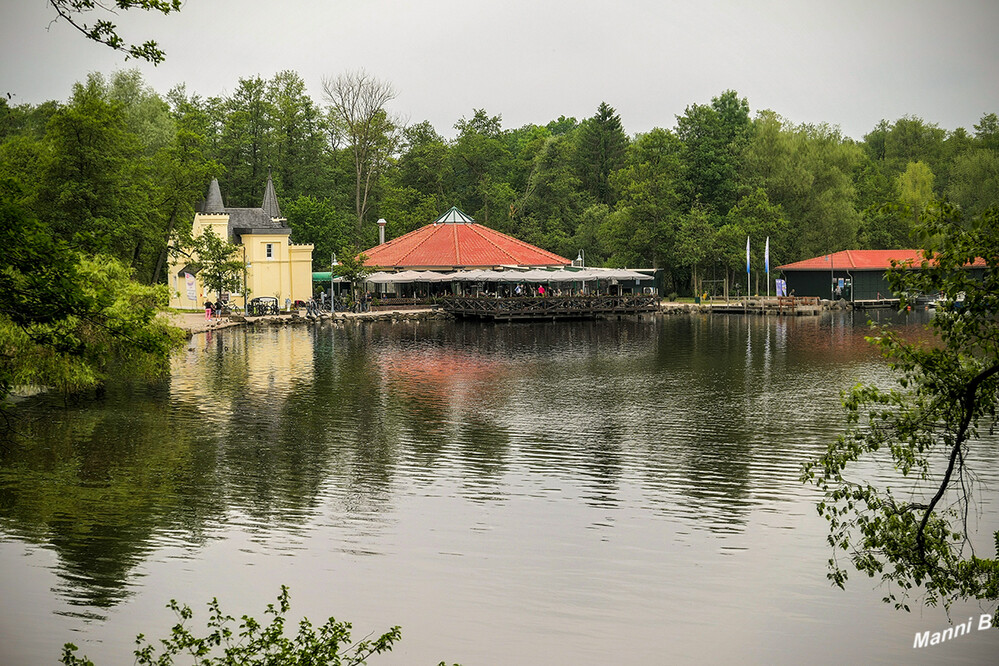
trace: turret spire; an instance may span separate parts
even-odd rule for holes
[[[282,218],[272,179],[271,172],[269,166],[268,173],[268,178],[265,190],[262,206],[265,213],[272,219]]]
[[[225,209],[217,178],[213,178],[210,185],[205,203],[203,212],[207,214],[224,213]]]

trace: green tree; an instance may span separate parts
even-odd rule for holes
[[[683,115],[677,118],[676,134],[684,145],[685,191],[687,208],[698,202],[723,216],[736,201],[743,150],[752,130],[747,99],[739,97],[735,91],[729,90],[712,99],[710,105],[689,105]]]
[[[443,204],[452,196],[450,190],[453,177],[453,169],[450,161],[449,148],[445,140],[427,120],[406,128],[403,133],[403,151],[398,160],[392,178],[397,187],[409,188],[427,197],[434,196]]]
[[[220,301],[223,292],[239,291],[243,283],[246,266],[244,261],[236,258],[240,248],[227,240],[219,237],[211,227],[206,227],[202,234],[191,240],[194,261],[192,267],[198,271],[206,292],[214,292]]]
[[[951,170],[951,177],[946,193],[951,200],[960,205],[967,215],[979,214],[989,207],[999,206],[999,151],[978,148],[956,157]]]
[[[0,183],[0,240],[6,249],[0,258],[0,287],[6,295],[0,308],[0,407],[4,404],[12,389],[19,385],[49,385],[69,394],[99,387],[112,377],[154,377],[168,371],[168,353],[182,342],[181,332],[156,315],[167,303],[166,286],[143,286],[131,280],[131,270],[108,256],[85,257],[58,238],[18,203],[18,186],[9,180]]]
[[[295,243],[313,243],[314,249],[312,254],[314,270],[329,270],[334,252],[339,257],[345,257],[350,253],[352,246],[352,224],[348,216],[338,211],[329,199],[320,199],[310,196],[301,196],[282,205],[292,231],[291,239]]]
[[[217,158],[226,169],[220,183],[229,204],[236,206],[259,206],[263,196],[274,137],[271,124],[274,113],[273,105],[268,94],[267,82],[259,76],[248,78],[241,78],[234,93],[222,102],[222,126],[218,142]]]
[[[999,151],[999,116],[993,112],[988,114],[984,114],[978,123],[974,125],[975,133],[975,139],[979,147],[986,149],[986,150]]]
[[[320,191],[323,184],[322,169],[325,159],[327,126],[322,113],[307,94],[304,81],[295,71],[288,70],[277,73],[267,84],[267,96],[271,104],[270,130],[272,134],[269,143],[271,147],[270,159],[276,187],[283,198],[292,199],[308,193]]]
[[[898,186],[899,200],[918,216],[934,198],[933,192],[934,174],[927,164],[920,162],[910,162],[905,171],[898,177]]]
[[[484,109],[476,109],[471,119],[462,118],[454,126],[459,133],[451,149],[456,192],[462,207],[487,226],[495,226],[495,218],[504,213],[504,203],[508,210],[513,198],[511,189],[506,178],[513,158],[509,145],[504,139],[501,127],[501,116],[489,116]],[[497,193],[501,200],[497,202]]]
[[[744,236],[751,238],[751,264],[754,272],[763,273],[765,264],[765,239],[770,238],[770,255],[772,267],[787,262],[791,254],[792,239],[790,225],[781,206],[772,203],[762,188],[757,189],[741,198],[737,204],[731,209],[726,217],[726,223],[734,225],[742,231]],[[743,252],[740,267],[745,271],[745,253]]]
[[[889,327],[878,328],[870,340],[880,348],[895,372],[895,388],[859,385],[844,395],[849,428],[822,456],[806,465],[803,480],[816,484],[825,494],[817,509],[829,521],[829,542],[834,550],[828,577],[842,588],[848,579],[848,565],[838,559],[842,553],[857,571],[879,578],[887,588],[884,600],[908,611],[910,598],[919,596],[925,604],[949,606],[954,600],[972,598],[991,601],[999,600],[999,530],[992,535],[993,544],[983,544],[969,529],[968,516],[977,487],[972,464],[987,432],[994,428],[999,404],[999,339],[996,335],[996,313],[999,309],[999,209],[992,208],[977,218],[966,218],[957,206],[942,204],[927,211],[918,230],[925,245],[920,271],[901,265],[888,272],[888,279],[904,310],[913,294],[939,292],[944,298],[931,323],[932,343],[909,341]],[[863,478],[873,469],[879,469],[880,484]],[[992,550],[993,557],[983,557],[983,550]]]
[[[711,216],[702,207],[694,206],[679,222],[672,250],[673,261],[671,263],[675,268],[689,273],[691,291],[695,294],[703,293],[701,280],[703,279],[701,269],[712,263],[717,264],[719,255],[719,233],[713,226]],[[683,284],[677,270],[674,270],[673,282],[674,290],[679,291]]]
[[[852,247],[855,243],[860,217],[857,211],[854,173],[863,162],[863,150],[854,143],[844,140],[838,129],[825,125],[791,125],[772,112],[762,112],[754,122],[754,130],[744,155],[744,181],[748,186],[764,188],[770,202],[781,207],[790,225],[789,235],[793,240],[786,260],[792,261],[834,250]]]
[[[906,249],[912,246],[911,230],[913,218],[910,212],[903,210],[895,203],[887,203],[880,205],[872,205],[862,211],[858,229],[858,244],[864,249]]]
[[[350,281],[352,297],[356,300],[357,289],[363,284],[365,276],[371,273],[375,269],[364,265],[368,259],[367,255],[362,253],[357,255],[345,255],[341,260],[339,265],[336,270],[336,274]]]
[[[617,228],[614,233],[605,236],[606,246],[612,253],[611,264],[620,265],[661,267],[676,260],[675,245],[676,234],[681,221],[681,196],[679,191],[683,184],[681,158],[684,147],[673,133],[660,128],[656,128],[638,136],[628,148],[624,165],[611,175],[610,182],[617,194],[619,211],[623,214],[610,220]]]
[[[570,239],[584,210],[593,202],[581,188],[579,179],[572,165],[575,146],[567,137],[542,137],[539,148],[531,161],[531,168],[523,196],[513,206],[515,218],[512,232],[531,243],[560,254],[575,254],[579,248],[572,247]],[[513,201],[513,186],[508,186],[499,194],[494,194],[493,199],[500,207],[504,201]],[[506,186],[505,178],[501,183]]]
[[[42,169],[38,203],[35,209],[55,234],[89,254],[104,253],[130,264],[135,260],[156,226],[148,224],[150,210],[154,208],[150,198],[152,192],[147,177],[148,162],[144,158],[144,147],[136,134],[128,128],[124,103],[108,99],[103,77],[91,75],[85,84],[75,83],[71,102],[53,115],[46,132],[47,156]]]
[[[625,153],[629,142],[622,125],[620,117],[613,108],[605,102],[601,102],[595,115],[585,120],[580,126],[577,133],[578,148],[575,154],[578,162],[580,183],[591,195],[596,202],[610,205],[614,205],[614,192],[609,181],[610,174],[623,166],[625,162]]]

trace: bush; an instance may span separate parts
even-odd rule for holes
[[[265,614],[273,616],[268,626],[263,626],[251,617],[243,615],[237,628],[232,628],[236,618],[223,614],[216,598],[209,602],[208,635],[198,638],[186,625],[194,617],[191,609],[171,600],[168,606],[180,620],[172,629],[169,637],[159,640],[163,652],[157,656],[155,644],[147,643],[143,634],[136,637],[135,664],[149,666],[167,666],[174,663],[175,656],[189,655],[196,666],[235,666],[239,664],[277,664],[349,666],[363,664],[368,656],[391,650],[394,642],[402,637],[398,625],[374,640],[364,640],[351,644],[351,624],[330,618],[317,630],[305,617],[299,622],[297,635],[291,639],[284,635],[286,615],[290,607],[288,588],[282,585],[277,606],[268,604]],[[66,642],[60,662],[67,666],[95,666],[87,657],[76,657],[77,646]]]
[[[676,292],[672,292],[668,294],[667,298],[669,302],[674,302],[676,301],[678,297],[678,293]]]

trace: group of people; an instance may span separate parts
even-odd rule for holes
[[[222,311],[227,305],[221,300],[214,302],[209,300],[205,302],[205,316],[206,320],[211,320],[213,317],[220,316]]]

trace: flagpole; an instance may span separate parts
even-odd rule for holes
[[[767,278],[766,280],[767,284],[767,299],[769,300],[770,295],[769,284],[770,277],[769,254],[769,236],[766,240],[765,253],[765,267]]]
[[[746,253],[747,284],[747,291],[745,304],[748,309],[748,302],[751,289],[750,255],[750,238],[747,234]]]

